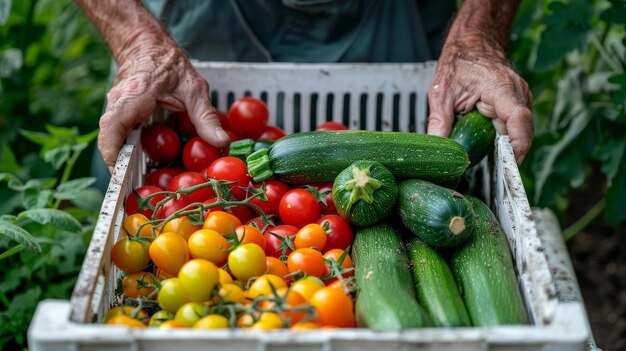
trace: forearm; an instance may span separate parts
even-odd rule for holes
[[[493,53],[504,56],[508,45],[511,26],[513,21],[519,4],[519,0],[465,0],[461,6],[447,36],[445,46],[469,46],[474,45],[485,48],[493,49]]]
[[[124,62],[128,56],[140,50],[156,45],[176,45],[163,25],[137,0],[74,0],[99,30],[117,62]]]

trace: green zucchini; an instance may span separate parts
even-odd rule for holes
[[[398,178],[421,178],[444,184],[455,184],[468,166],[469,160],[467,153],[459,144],[448,138],[430,135],[410,133],[372,131],[315,131],[292,134],[278,140],[270,148],[267,155],[261,149],[247,158],[249,172],[255,181],[261,181],[273,175],[290,184],[297,185],[319,182],[331,182],[344,169],[356,160],[369,160],[381,163]]]
[[[275,141],[267,140],[257,140],[254,144],[254,151],[258,151],[260,149],[264,148],[269,149],[270,147],[274,142]]]
[[[470,162],[469,168],[475,166],[493,149],[496,136],[496,131],[491,119],[481,114],[478,110],[474,109],[458,120],[452,129],[449,138],[454,140],[464,147],[468,154]]]
[[[339,214],[353,224],[359,226],[366,226],[371,225],[385,218],[394,208],[398,193],[397,183],[393,174],[378,162],[370,161],[356,161],[339,173],[333,184],[332,193],[333,201]]]
[[[386,331],[420,327],[424,326],[424,320],[421,314],[421,307],[417,301],[408,261],[404,251],[402,240],[396,231],[390,226],[386,224],[379,224],[374,226],[358,229],[356,233],[352,249],[352,256],[355,268],[356,283],[358,288],[355,307],[357,319],[360,325],[377,330]]]
[[[424,307],[435,326],[440,327],[470,326],[471,322],[453,275],[445,259],[434,249],[422,241],[416,238],[412,238],[408,244],[408,255],[412,263],[413,276],[417,294],[418,302]]]
[[[528,324],[528,318],[519,289],[508,242],[497,220],[489,208],[480,200],[474,197],[468,196],[469,201],[473,207],[476,219],[475,234],[466,244],[457,248],[451,254],[451,267],[461,291],[465,303],[473,325],[478,326],[488,326],[512,324]]]
[[[414,234],[428,244],[437,247],[453,247],[466,241],[473,234],[474,216],[470,203],[460,193],[424,180],[411,179],[399,182],[399,193],[397,205],[400,217],[404,225]]]

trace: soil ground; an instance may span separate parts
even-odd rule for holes
[[[571,258],[586,306],[590,323],[597,345],[605,351],[626,350],[626,225],[616,228],[609,227],[600,217],[578,234],[567,243]],[[593,206],[599,199],[598,194],[603,192],[584,189],[573,192],[570,200],[581,205],[570,207],[566,216],[564,227],[575,221]]]

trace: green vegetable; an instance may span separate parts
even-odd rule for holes
[[[386,224],[379,224],[371,227],[363,228],[357,230],[353,244],[352,253],[355,269],[355,276],[358,289],[356,301],[356,313],[358,322],[366,327],[377,330],[386,331],[420,327],[424,326],[424,320],[421,314],[421,308],[416,300],[415,291],[407,258],[400,237],[392,227]]]
[[[450,247],[458,245],[467,240],[473,233],[474,215],[470,204],[460,193],[424,180],[410,179],[399,183],[398,207],[401,220],[410,231],[425,242],[436,247]]]
[[[493,149],[496,136],[496,131],[491,119],[483,115],[477,110],[473,110],[462,117],[454,126],[449,137],[457,142],[465,148],[469,156],[470,163],[469,167],[475,166]]]
[[[333,200],[339,214],[353,224],[360,226],[372,225],[386,217],[394,207],[398,193],[398,187],[393,174],[378,162],[368,161],[357,161],[339,173],[334,182],[332,192]]]
[[[408,244],[408,255],[412,263],[414,280],[419,303],[424,307],[436,327],[470,326],[471,322],[453,275],[445,259],[434,249],[422,241],[416,238],[412,238]]]
[[[511,324],[528,324],[528,318],[519,289],[508,242],[497,220],[489,208],[481,201],[475,197],[467,196],[473,207],[476,219],[475,234],[466,244],[458,248],[452,253],[451,260],[452,271],[456,278],[473,325],[478,326],[489,326]]]
[[[420,178],[443,184],[456,183],[467,167],[469,159],[465,150],[459,144],[448,138],[412,133],[369,131],[316,131],[292,134],[278,140],[270,148],[269,155],[253,154],[248,157],[249,171],[255,181],[261,181],[275,175],[285,182],[295,185],[333,181],[338,174],[353,162],[359,160],[367,160],[379,162],[399,178]]]

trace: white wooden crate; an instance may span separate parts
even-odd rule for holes
[[[88,251],[70,302],[51,300],[40,303],[29,331],[29,347],[33,350],[171,350],[175,348],[189,350],[378,350],[382,349],[415,350],[577,350],[594,349],[587,317],[568,255],[558,230],[541,230],[533,218],[507,136],[499,136],[489,162],[482,162],[483,192],[506,232],[514,255],[520,286],[532,324],[525,326],[508,326],[484,328],[429,328],[380,333],[366,329],[324,330],[302,333],[293,333],[288,331],[254,332],[240,330],[224,331],[161,330],[157,329],[131,330],[121,327],[107,327],[90,322],[101,320],[114,298],[116,269],[110,263],[110,249],[119,235],[119,228],[123,215],[123,200],[133,186],[138,186],[145,172],[145,160],[136,130],[120,152]],[[342,122],[354,129],[374,129],[424,132],[426,124],[426,93],[437,63],[431,62],[422,64],[257,64],[235,63],[195,63],[198,70],[211,84],[212,98],[217,107],[225,110],[235,99],[245,95],[259,97],[267,102],[270,110],[270,123],[280,125],[289,133],[311,129],[327,119]],[[543,223],[552,223],[542,214]]]

